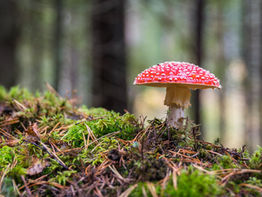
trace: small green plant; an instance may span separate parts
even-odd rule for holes
[[[2,146],[4,147],[0,148],[0,169],[2,169],[6,167],[7,165],[12,163],[15,155],[13,148],[12,148],[8,146]]]
[[[14,99],[15,99],[20,102],[21,101],[25,100],[29,100],[33,98],[33,96],[28,90],[24,88],[20,88],[19,86],[14,86],[16,87],[12,87],[9,92],[8,95],[7,100],[8,98],[11,102],[13,98]]]
[[[262,169],[262,146],[261,148],[259,145],[258,150],[255,151],[252,155],[250,159],[249,164],[250,168],[257,169]]]
[[[7,93],[4,87],[2,86],[0,86],[0,101],[4,100],[6,98],[7,94]]]
[[[117,149],[119,143],[114,137],[110,138],[106,137],[104,137],[100,139],[98,143],[94,144],[91,145],[87,151],[84,150],[80,155],[83,160],[84,161],[90,163],[94,166],[100,164],[104,161],[105,157],[104,158],[103,153],[107,152],[113,149]]]
[[[50,182],[56,182],[62,185],[66,185],[67,180],[69,180],[69,178],[70,178],[72,174],[76,173],[78,171],[70,170],[72,171],[67,170],[62,172],[59,171],[55,178],[50,179]]]
[[[83,147],[84,145],[84,136],[87,140],[88,138],[88,131],[84,124],[77,124],[73,126],[68,130],[68,131],[61,139],[70,144],[74,147]]]
[[[201,192],[201,196],[212,197],[210,196],[215,196],[219,194],[221,189],[219,185],[218,185],[215,177],[211,175],[205,174],[197,170],[193,170],[193,168],[189,167],[188,171],[183,171],[179,177],[178,176],[177,185],[177,190],[173,188],[173,183],[171,184],[172,181],[170,180],[165,190],[165,193],[169,196],[189,197],[188,196],[194,197],[198,197]]]
[[[18,196],[18,193],[14,190],[13,183],[11,178],[4,178],[0,192],[0,197],[2,193],[3,196]]]
[[[129,196],[130,197],[149,196],[151,197],[152,195],[149,190],[146,183],[145,182],[142,182],[138,183],[136,187],[131,193]]]
[[[248,184],[255,185],[262,188],[262,180],[255,177],[249,177],[249,179],[247,181]]]
[[[237,168],[237,167],[232,160],[230,156],[226,155],[224,155],[218,158],[218,160],[219,163],[218,164],[221,168],[221,169],[236,168]]]
[[[24,164],[26,161],[19,160],[21,156],[16,156],[15,149],[8,146],[2,146],[4,147],[0,148],[0,172],[3,170],[7,170],[8,175],[12,177],[15,177],[26,174],[26,169],[24,168]],[[15,159],[17,164],[11,168],[11,165]]]

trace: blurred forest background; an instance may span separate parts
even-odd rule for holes
[[[8,88],[15,85],[28,88],[33,91],[45,89],[45,82],[49,83],[62,95],[66,97],[76,96],[80,103],[90,106],[99,106],[118,111],[123,113],[125,109],[139,116],[143,115],[150,119],[155,117],[164,119],[167,108],[163,104],[165,90],[161,88],[139,87],[133,87],[133,81],[137,74],[154,64],[170,60],[191,62],[211,71],[220,79],[223,86],[223,90],[205,90],[195,93],[192,98],[192,105],[189,109],[191,118],[201,125],[205,140],[214,141],[218,136],[226,147],[240,147],[247,143],[251,150],[262,144],[262,15],[262,0],[256,0],[109,0],[0,0],[0,84]]]

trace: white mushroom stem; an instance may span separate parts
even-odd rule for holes
[[[184,113],[184,108],[175,106],[169,106],[168,112],[167,115],[167,121],[168,127],[174,128],[178,128],[177,129],[182,127],[183,123]]]
[[[184,113],[184,109],[190,106],[190,99],[191,93],[189,88],[185,86],[175,86],[171,87],[167,87],[166,91],[166,95],[164,103],[165,105],[169,106],[169,109],[167,115],[167,121],[168,127],[177,128],[177,129],[182,127],[183,123]]]

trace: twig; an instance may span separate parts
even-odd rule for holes
[[[211,150],[207,150],[207,152],[211,152],[210,153],[218,155],[222,157],[224,155],[221,154]]]
[[[58,122],[52,129],[49,133],[49,135],[53,133],[57,127],[62,123]]]
[[[119,197],[128,197],[131,192],[139,185],[137,184],[135,184],[133,185],[126,190],[122,193],[121,193]]]
[[[47,151],[47,153],[51,156],[62,166],[66,169],[68,169],[68,168],[64,163],[56,154],[49,150],[49,149],[43,142],[39,141],[39,142],[42,146],[39,145],[33,142],[30,142],[26,140],[22,140],[28,143],[30,143],[34,145],[43,150]]]
[[[7,120],[0,122],[0,127],[11,125],[19,122],[19,119],[17,118],[11,120]]]
[[[158,197],[157,192],[156,194],[156,189],[153,183],[149,182],[146,183],[149,190],[153,197]]]
[[[244,169],[243,169],[232,169],[234,170],[227,175],[221,180],[222,185],[225,185],[232,176],[245,173],[261,173],[261,170]]]
[[[258,186],[253,185],[244,183],[238,184],[241,186],[250,187],[248,188],[254,189],[261,193],[262,193],[262,188]]]
[[[5,129],[0,128],[0,133],[1,133],[8,138],[15,139],[16,139],[16,138],[4,130]]]
[[[108,166],[112,172],[116,175],[117,178],[126,183],[130,182],[131,179],[126,178],[122,177],[122,176],[117,170],[115,167],[116,166]]]
[[[6,168],[2,170],[0,176],[1,174],[0,183],[0,192],[1,194],[2,183],[4,178],[7,173],[8,169],[9,169],[11,164],[8,164]]]
[[[45,175],[44,175],[34,180],[30,180],[29,182],[30,182],[29,184],[28,182],[28,187],[31,187],[33,185],[36,183],[39,184],[40,181],[50,175],[47,174]],[[20,189],[20,190],[24,188],[26,186],[24,185],[18,188]],[[29,185],[30,184],[32,185],[29,186]]]
[[[12,183],[15,190],[17,192],[20,197],[21,195],[21,193],[16,184],[15,180],[13,179],[12,178]]]
[[[117,132],[109,133],[107,134],[95,139],[95,140],[88,144],[88,146],[89,146],[94,143],[99,141],[101,139],[105,137],[111,137],[121,132],[119,131],[115,131]],[[93,152],[93,151],[94,150],[90,151]]]
[[[13,99],[14,104],[18,107],[19,110],[24,111],[27,109],[23,104],[19,102],[15,99]]]
[[[48,90],[49,91],[54,94],[60,98],[62,98],[58,92],[47,82],[46,81],[46,86]]]
[[[55,153],[50,151],[48,147],[42,142],[40,141],[41,144],[48,153],[49,155],[53,156],[56,161],[66,169],[68,169],[68,168],[64,163]]]
[[[173,186],[176,191],[177,189],[177,171],[178,170],[174,169],[172,174]]]
[[[32,194],[28,186],[27,187],[27,183],[23,175],[22,174],[21,178],[24,183],[25,188],[28,195],[28,196],[32,196]]]

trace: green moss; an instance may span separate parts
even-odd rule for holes
[[[0,101],[6,100],[4,99],[7,97],[7,93],[4,87],[2,86],[0,86]]]
[[[222,168],[221,169],[238,168],[237,165],[236,166],[230,156],[226,155],[222,155],[224,156],[218,157],[218,163],[219,161],[218,165]]]
[[[16,148],[12,148],[7,146],[3,146],[0,150],[0,171],[1,173],[1,170],[8,170],[6,171],[10,177],[18,177],[22,175],[26,174],[26,171],[24,163],[28,161],[21,157],[21,155],[17,154],[16,153]],[[13,160],[16,160],[16,165],[11,168],[11,164],[15,161]]]
[[[56,171],[62,171],[63,169],[61,165],[54,159],[53,158],[49,158],[48,161],[49,161],[49,165],[43,170],[43,174],[49,174],[50,176],[50,178],[54,178],[56,175]]]
[[[39,121],[39,126],[47,126],[51,128],[52,128],[57,124],[59,123],[61,125],[68,125],[73,123],[74,121],[70,119],[65,118],[65,115],[62,113],[56,113],[58,114],[45,115],[41,116],[41,119]]]
[[[257,187],[262,188],[262,180],[255,177],[249,177],[249,178],[246,182],[246,183]],[[262,195],[260,194],[262,193],[257,190],[253,188],[247,188],[245,189],[249,192],[247,193],[254,195],[252,196],[257,196]]]
[[[21,101],[25,100],[29,100],[33,98],[33,96],[28,90],[24,88],[20,88],[19,86],[14,86],[16,87],[12,87],[9,92],[8,95],[7,99],[10,101],[12,101],[12,99],[15,99],[20,102]]]
[[[173,185],[170,181],[165,190],[167,196],[178,196],[185,197],[189,196],[194,197],[198,197],[200,193],[202,197],[203,196],[207,196],[209,197],[218,195],[221,189],[216,180],[214,176],[205,174],[197,170],[194,170],[190,169],[187,171],[183,171],[179,177],[178,178],[178,184],[177,182],[178,187],[176,191],[173,187]]]
[[[205,174],[197,170],[193,170],[193,169],[191,166],[187,171],[183,170],[180,176],[177,177],[177,189],[174,188],[173,182],[171,176],[164,190],[162,190],[160,185],[159,184],[155,184],[156,191],[159,196],[168,197],[174,196],[183,197],[197,197],[201,196],[206,197],[210,197],[219,195],[221,192],[221,188],[218,184],[215,176]],[[140,183],[133,191],[131,195],[129,196],[133,197],[138,196],[143,196],[143,187],[145,192],[146,192],[148,196],[152,196],[147,187],[147,183]]]
[[[89,133],[88,130],[90,128],[95,136],[98,138],[111,133],[116,133],[115,136],[124,139],[132,139],[136,134],[136,126],[133,124],[137,122],[134,115],[127,113],[121,116],[120,114],[112,111],[108,111],[102,108],[90,109],[90,110],[83,108],[85,113],[88,115],[92,115],[92,120],[82,122],[78,124],[73,125],[64,136],[63,139],[71,144],[75,147],[79,147],[83,146],[83,134],[87,138]]]
[[[2,169],[6,167],[7,165],[12,163],[15,156],[15,152],[14,152],[13,148],[12,148],[8,146],[2,146],[4,147],[0,148],[0,169]]]
[[[21,175],[26,175],[27,171],[28,170],[20,165],[16,165],[11,171],[10,169],[9,176],[15,178],[20,178]]]
[[[2,194],[15,196],[12,180],[19,187],[23,186],[22,175],[29,184],[40,178],[43,184],[39,185],[29,186],[33,195],[47,196],[56,194],[72,196],[77,194],[72,193],[71,189],[62,189],[58,184],[76,188],[73,192],[82,191],[95,196],[98,188],[103,195],[116,196],[117,192],[124,191],[131,184],[138,184],[130,196],[152,196],[149,185],[154,187],[158,196],[208,196],[249,195],[254,196],[259,195],[257,190],[240,184],[244,183],[258,187],[262,187],[261,183],[262,179],[261,173],[254,172],[233,175],[222,187],[217,183],[232,170],[222,171],[224,169],[245,168],[261,169],[262,158],[261,157],[262,151],[261,147],[251,155],[245,150],[225,149],[217,139],[216,145],[196,139],[199,134],[198,127],[189,120],[181,130],[167,128],[165,121],[155,119],[150,122],[147,128],[130,113],[121,114],[101,108],[88,108],[84,106],[79,108],[70,104],[70,102],[50,92],[38,93],[34,96],[25,89],[14,87],[8,92],[0,85],[0,105],[3,110],[0,119],[4,131],[0,135],[0,174],[4,171],[6,172],[2,186]],[[177,189],[173,187],[172,175],[168,174],[173,165],[182,167],[177,178]],[[209,175],[193,168],[191,164],[198,165],[208,171],[219,170],[218,177]],[[166,176],[168,178],[166,187],[162,188],[159,181],[163,180]],[[39,167],[38,171],[32,175],[27,174],[32,167]],[[23,195],[27,195],[24,186],[20,191]],[[39,138],[35,136],[35,132],[40,134]],[[101,180],[104,185],[101,190]]]
[[[249,178],[246,182],[246,183],[257,186],[262,188],[262,180],[255,177],[249,177]]]
[[[57,175],[53,178],[52,178],[48,181],[52,182],[56,182],[62,185],[66,185],[68,179],[69,180],[71,176],[71,175],[77,172],[78,171],[70,170],[66,170],[62,172],[59,171]]]
[[[141,182],[139,183],[138,184],[136,188],[135,188],[129,196],[130,197],[139,197],[146,196],[143,194],[145,194],[150,197],[151,196],[152,196],[148,188],[147,187],[146,183],[142,182]]]
[[[262,146],[261,148],[259,145],[258,150],[255,151],[252,155],[249,161],[249,164],[250,168],[257,169],[262,169]]]
[[[43,102],[48,105],[51,106],[65,106],[66,104],[66,100],[62,98],[58,97],[58,96],[51,92],[48,91],[44,93],[43,98]]]
[[[87,148],[89,149],[84,149],[79,155],[82,160],[86,163],[90,163],[94,166],[102,163],[105,159],[105,157],[103,153],[108,152],[113,149],[117,149],[119,142],[113,137],[110,138],[106,137],[102,137],[97,143],[93,143],[92,145]]]
[[[84,124],[77,124],[73,126],[68,130],[68,131],[61,139],[68,143],[73,147],[83,147],[84,143],[84,136],[86,140],[87,138],[88,140],[88,131]]]
[[[13,183],[11,178],[4,178],[1,189],[0,197],[2,193],[3,196],[9,197],[13,197],[18,196],[18,193],[14,190]]]

